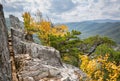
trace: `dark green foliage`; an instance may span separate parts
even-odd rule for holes
[[[80,51],[83,51],[85,53],[89,54],[89,55],[95,52],[96,48],[101,45],[104,44],[105,44],[110,47],[114,46],[115,45],[117,44],[109,38],[107,37],[102,37],[98,35],[94,36],[93,36],[83,40],[83,44],[84,46],[80,47],[84,49]]]
[[[95,56],[98,55],[103,55],[103,57],[106,53],[109,54],[110,54],[110,56],[109,60],[114,61],[117,63],[119,63],[120,53],[120,52],[114,51],[112,47],[113,46],[114,46],[117,44],[109,38],[107,37],[102,37],[98,35],[91,37],[88,38],[83,40],[80,39],[79,36],[81,33],[81,32],[74,30],[70,31],[72,32],[66,32],[68,33],[64,36],[59,36],[49,35],[50,42],[50,46],[54,47],[55,48],[60,51],[62,59],[67,63],[77,66],[79,65],[79,59],[78,55],[81,54],[86,54],[94,56],[95,54]],[[64,57],[66,56],[72,60],[64,60]]]
[[[71,61],[75,63],[72,63],[73,64],[73,65],[78,66],[78,62],[79,60],[78,56],[80,53],[80,52],[78,48],[81,42],[80,38],[77,36],[81,34],[81,33],[75,30],[71,31],[73,32],[66,32],[68,33],[64,36],[56,36],[52,35],[48,36],[50,37],[50,45],[60,51],[61,55],[62,58],[67,55],[68,57],[68,54],[71,58]],[[72,62],[68,62],[67,60],[68,64],[69,63],[70,63]]]
[[[109,60],[111,61],[115,61],[118,65],[120,62],[119,63],[120,55],[120,51],[115,51],[113,48],[113,46],[116,46],[116,43],[114,41],[107,37],[101,37],[97,35],[97,36],[90,37],[86,39],[83,40],[84,46],[82,46],[86,49],[82,52],[85,53],[86,53],[90,54],[91,52],[92,56],[96,55],[94,56],[98,55],[102,55],[104,58],[105,54],[109,54],[110,55]]]
[[[115,61],[118,65],[120,62],[120,51],[116,51],[111,47],[105,44],[103,44],[98,47],[97,48],[95,52],[94,51],[94,55],[98,54],[96,55],[102,55],[104,58],[105,54],[109,54],[110,56],[108,60],[113,61]]]

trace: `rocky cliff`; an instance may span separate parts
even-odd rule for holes
[[[0,3],[0,81],[11,81],[12,77],[11,79],[11,68],[10,53],[8,47],[8,38],[7,29],[5,24],[5,20],[4,16],[3,9],[2,5]]]
[[[11,36],[10,34],[12,41],[12,45],[13,43],[12,49],[14,53],[14,60],[16,69],[16,73],[18,81],[80,81],[80,78],[86,78],[86,75],[79,69],[71,65],[66,64],[61,61],[60,52],[55,49],[51,47],[44,46],[37,44],[34,43],[26,40],[25,37],[24,29],[21,28],[23,27],[20,27],[19,19],[14,16],[10,15],[11,29]],[[8,49],[8,45],[7,30],[5,24],[4,24],[5,22],[2,10],[2,7],[0,6],[1,7],[0,10],[0,31],[0,81],[13,81],[13,79],[11,77],[12,72],[11,69],[11,63],[9,63],[10,58],[10,54]]]

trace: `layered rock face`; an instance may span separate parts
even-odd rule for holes
[[[11,66],[10,57],[10,53],[8,47],[8,38],[7,29],[5,24],[5,20],[3,12],[3,8],[1,4],[0,5],[0,81],[12,81],[11,74]]]
[[[15,55],[18,54],[24,54],[24,49],[23,51],[24,48],[22,43],[20,42],[23,41],[24,41],[25,36],[23,28],[20,24],[20,20],[16,17],[12,15],[9,16],[9,17],[11,25],[11,29],[10,27],[11,31],[10,29],[12,39],[13,41],[12,40],[13,44],[13,47]]]
[[[16,56],[16,54],[24,54],[25,53],[24,50],[24,45],[20,42],[24,40],[24,34],[22,30],[18,29],[19,30],[14,30],[14,28],[11,28],[11,35],[13,42],[12,40],[13,44],[13,49],[15,50],[13,50]]]

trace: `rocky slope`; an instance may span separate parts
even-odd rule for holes
[[[11,15],[10,18],[11,26],[11,37],[13,46],[11,50],[13,50],[14,54],[11,56],[13,56],[13,60],[15,63],[16,71],[18,81],[79,81],[80,79],[81,78],[86,79],[86,74],[84,73],[79,69],[71,65],[65,64],[61,61],[60,52],[55,49],[51,47],[44,46],[36,44],[33,42],[28,41],[25,39],[25,35],[26,35],[23,29],[21,29],[19,21],[19,19]],[[11,76],[11,75],[13,71],[11,71],[11,66],[10,59],[11,61],[10,54],[10,50],[8,50],[8,36],[6,27],[5,22],[5,21],[2,9],[2,5],[0,5],[0,17],[1,21],[0,26],[1,27],[0,30],[0,81],[16,81]]]
[[[82,78],[85,78],[85,74],[80,70],[77,68],[70,65],[64,64],[62,65],[64,66],[54,66],[47,64],[47,62],[40,60],[42,59],[37,58],[33,58],[28,55],[30,54],[26,54],[24,55],[20,55],[16,56],[16,58],[18,62],[17,61],[18,65],[20,62],[22,66],[21,65],[18,69],[18,73],[19,81],[79,81],[81,77]]]
[[[85,78],[86,76],[81,70],[73,66],[66,64],[62,63],[60,56],[60,52],[55,49],[54,48],[40,45],[34,43],[29,41],[29,42],[24,39],[24,34],[21,30],[21,32],[14,28],[12,28],[12,39],[14,39],[13,42],[14,50],[15,54],[16,64],[18,72],[19,81],[79,81],[81,77],[82,78]]]

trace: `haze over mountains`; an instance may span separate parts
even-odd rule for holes
[[[79,36],[82,38],[86,38],[90,36],[100,35],[103,36],[107,36],[111,38],[115,41],[120,44],[120,20],[111,20],[107,19],[105,20],[95,20],[87,21],[79,22],[75,22],[65,23],[69,28],[70,31],[74,29],[75,30],[77,30],[81,32],[82,34]]]

